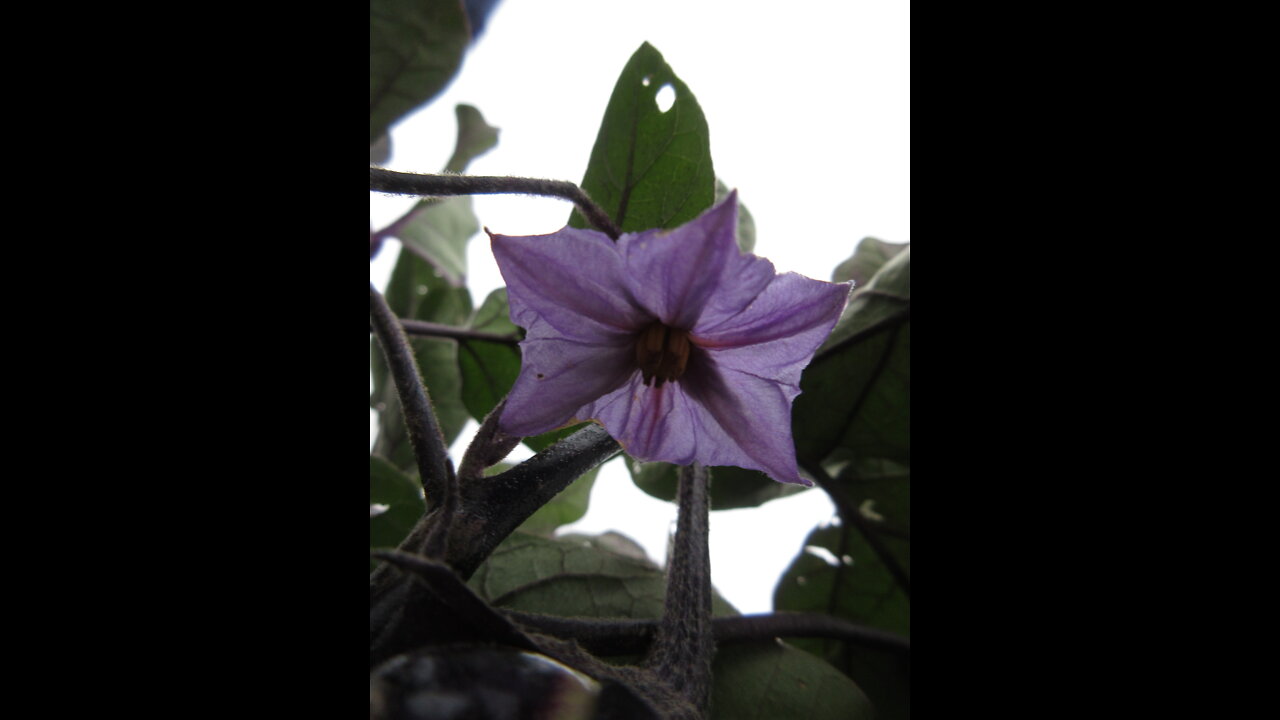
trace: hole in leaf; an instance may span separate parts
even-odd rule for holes
[[[370,504],[370,517],[371,519],[386,512],[390,507],[390,505],[373,503],[374,504]]]
[[[676,94],[672,85],[669,83],[663,85],[657,92],[655,99],[659,111],[665,113],[673,106],[676,98]]]
[[[651,83],[651,76],[647,75],[642,78],[642,85],[645,87],[649,87]]]

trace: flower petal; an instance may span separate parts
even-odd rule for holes
[[[717,366],[786,384],[798,388],[801,373],[838,321],[850,294],[851,284],[822,282],[791,273],[775,277],[765,290],[738,314],[715,324],[699,324],[692,332],[693,342],[710,355]]]
[[[629,375],[636,374],[633,361],[633,349],[630,344],[589,344],[561,337],[530,337],[521,343],[522,361],[520,373],[509,395],[500,423],[502,431],[514,436],[530,437],[565,425],[577,414],[580,408],[623,384]]]
[[[621,236],[618,246],[625,259],[628,288],[639,303],[669,326],[685,329],[691,329],[711,299],[721,291],[722,279],[733,277],[730,270],[735,260],[742,257],[736,243],[737,201],[736,191],[721,203],[687,224],[673,230],[652,230]]]
[[[528,330],[539,317],[551,325],[561,336],[591,343],[599,341],[602,335],[631,334],[653,319],[624,290],[626,284],[623,257],[613,242],[602,233],[567,227],[549,235],[520,237],[491,234],[491,247],[507,286],[512,321]]]
[[[645,461],[663,461],[685,466],[694,462],[710,465],[725,465],[761,470],[780,482],[810,484],[799,476],[791,432],[790,405],[798,391],[773,382],[731,370],[721,370],[703,358],[679,381],[656,387],[645,386],[638,375],[611,393],[582,409],[579,419],[597,419],[632,457]]]

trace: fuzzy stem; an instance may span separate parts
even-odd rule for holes
[[[413,351],[398,320],[375,287],[370,283],[370,310],[371,322],[388,364],[398,393],[407,430],[428,501],[436,501],[440,508],[437,527],[446,528],[432,533],[427,544],[433,557],[442,556],[446,537],[440,534],[446,532],[455,511],[459,498],[456,478],[449,463],[443,438],[422,381]]]
[[[569,182],[532,178],[450,175],[428,175],[397,172],[370,166],[370,190],[389,193],[422,196],[443,196],[485,194],[524,194],[557,197],[573,202],[581,214],[594,226],[616,241],[622,233],[605,212],[579,187]]]
[[[668,562],[667,585],[663,616],[659,623],[655,640],[644,665],[653,669],[658,677],[687,699],[696,708],[705,713],[709,700],[714,641],[711,622],[712,600],[708,541],[709,529],[708,471],[704,466],[696,465],[680,468],[678,493],[679,513],[673,551]]]

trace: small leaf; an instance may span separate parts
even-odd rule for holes
[[[383,231],[383,235],[395,237],[401,241],[406,249],[439,269],[453,286],[464,285],[467,268],[466,246],[469,240],[480,232],[480,225],[474,213],[471,196],[460,196],[441,199],[432,198],[419,201],[409,212]]]
[[[713,204],[715,183],[706,118],[691,91],[674,73],[657,50],[646,42],[634,53],[621,74],[607,106],[581,187],[596,201],[624,232],[677,227],[691,220]],[[667,86],[675,92],[674,104],[665,112],[659,109],[656,96]],[[590,227],[575,209],[568,224],[578,228]]]
[[[397,547],[425,512],[425,506],[420,485],[416,480],[401,472],[385,459],[370,455],[370,504],[388,507],[385,511],[370,519],[370,548]],[[377,564],[371,561],[370,570]]]
[[[908,244],[895,244],[868,237],[859,242],[853,255],[836,268],[832,276],[833,282],[855,281],[855,288],[861,288],[866,285],[879,269],[889,260],[908,247]]]
[[[446,172],[463,173],[473,159],[487,152],[498,144],[499,129],[488,125],[478,109],[470,105],[458,104],[455,109],[459,129],[454,152],[446,166]]]
[[[370,144],[374,143],[393,123],[433,98],[446,86],[458,70],[470,37],[465,13],[460,0],[370,0]]]
[[[515,345],[467,339],[460,341],[458,357],[462,381],[462,399],[472,417],[481,422],[512,387],[518,375],[521,363],[520,351]],[[506,287],[493,290],[467,322],[469,329],[504,335],[516,335],[520,329],[510,321]]]
[[[736,237],[740,250],[744,253],[751,253],[755,247],[756,237],[755,226],[753,216],[739,197],[738,208],[738,220],[736,230]],[[716,178],[715,203],[719,203],[729,195],[730,190],[723,181]]]
[[[793,407],[793,432],[801,465],[818,465],[837,448],[855,457],[878,457],[908,463],[910,451],[910,251],[908,247],[887,262],[865,287],[854,292],[845,314],[801,378],[801,393]]]

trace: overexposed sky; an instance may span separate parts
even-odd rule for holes
[[[390,169],[438,173],[452,153],[456,129],[454,105],[473,104],[501,133],[497,147],[471,163],[468,174],[529,176],[581,182],[613,84],[629,58],[644,41],[652,43],[696,97],[707,118],[716,174],[738,192],[757,225],[756,254],[769,258],[778,269],[825,280],[864,236],[899,243],[910,242],[909,3],[884,0],[798,0],[787,5],[749,0],[501,0],[452,84],[429,105],[393,127]],[[834,514],[822,491],[812,490],[753,509],[712,512],[712,582],[742,612],[771,611],[773,587],[811,529]],[[640,542],[655,560],[663,562],[668,532],[674,530],[675,506],[651,498],[634,487],[619,459],[608,464],[596,482],[587,517],[565,530],[585,532],[617,530]],[[557,199],[478,195],[472,200],[481,224],[502,235],[548,234],[564,226],[572,206]],[[468,282],[475,305],[503,282],[482,233],[468,247]],[[370,193],[371,224],[376,230],[397,218],[415,201]],[[399,248],[390,241],[370,268],[370,280],[384,287]],[[456,464],[474,427],[472,423],[454,447]]]

